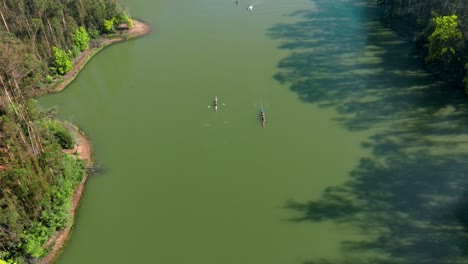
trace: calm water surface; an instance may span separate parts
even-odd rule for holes
[[[468,263],[466,225],[467,219],[466,178],[468,145],[466,99],[451,88],[440,85],[423,72],[412,46],[387,29],[379,20],[379,11],[363,0],[273,0],[257,1],[252,12],[247,12],[248,1],[240,1],[239,7],[229,0],[172,1],[133,0],[127,2],[131,15],[149,23],[154,28],[150,36],[110,46],[95,56],[66,91],[39,99],[42,107],[57,107],[61,118],[77,123],[93,141],[95,162],[105,167],[105,172],[90,179],[81,205],[72,237],[57,263],[163,263],[238,264],[279,263],[377,263]],[[263,105],[268,124],[262,129],[257,115]],[[210,106],[217,95],[220,105],[217,113]]]

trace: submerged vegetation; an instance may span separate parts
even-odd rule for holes
[[[31,263],[45,255],[49,249],[44,245],[56,231],[63,229],[71,224],[70,212],[73,192],[80,183],[86,172],[86,163],[61,150],[74,148],[76,141],[75,137],[66,124],[54,119],[52,114],[40,111],[31,96],[46,92],[51,89],[50,84],[59,76],[65,74],[72,69],[73,59],[91,46],[99,45],[102,34],[113,33],[118,23],[132,24],[127,14],[115,0],[81,0],[77,1],[61,0],[56,1],[34,0],[5,0],[0,3],[0,156],[0,263]],[[106,21],[112,21],[111,27]]]

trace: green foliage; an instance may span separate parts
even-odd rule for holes
[[[88,46],[91,38],[85,28],[81,26],[77,29],[76,33],[72,34],[72,38],[75,46],[77,46],[82,52],[88,49]]]
[[[73,45],[69,51],[69,53],[68,53],[70,57],[70,59],[75,58],[81,53],[81,51],[79,47],[75,45]]]
[[[123,23],[127,24],[131,29],[133,26],[133,20],[129,18],[127,14],[123,12],[119,14],[117,19],[118,21],[118,23]]]
[[[61,165],[60,169],[64,179],[68,182],[70,183],[71,190],[75,188],[81,181],[84,176],[85,171],[86,167],[85,162],[82,160],[74,158],[70,155],[64,155],[62,159]],[[63,185],[69,187],[67,186],[69,185],[65,184]]]
[[[91,29],[90,31],[89,29],[89,36],[93,39],[94,39],[98,38],[100,34],[99,30],[95,29]]]
[[[0,251],[0,257],[10,263],[20,256],[36,258],[43,256],[44,252],[43,245],[56,230],[62,229],[69,225],[71,221],[70,215],[71,201],[73,192],[85,175],[85,165],[83,161],[61,152],[57,143],[48,144],[48,140],[44,140],[43,145],[47,164],[50,169],[43,171],[49,174],[52,169],[55,174],[47,176],[42,173],[34,172],[29,164],[24,161],[16,167],[11,168],[7,171],[0,171],[1,187],[5,192],[13,195],[0,197],[0,203],[8,206],[0,208],[0,226],[8,228],[9,232],[0,241],[0,246],[9,252],[4,254]],[[47,128],[55,129],[63,129],[63,125],[57,121],[49,120],[41,120],[36,130],[51,134]],[[5,117],[1,117],[0,122],[3,126],[3,133],[17,133],[17,129],[5,130],[5,122],[11,122]],[[17,155],[14,142],[9,140],[10,150]],[[30,107],[34,107],[34,102],[29,102]],[[23,157],[31,157],[29,154]]]
[[[56,120],[47,120],[43,122],[44,127],[52,134],[62,148],[66,149],[70,149],[74,146],[76,142],[74,137],[73,136],[70,131],[68,131],[62,123]]]
[[[27,199],[30,191],[28,185],[22,183],[29,175],[32,172],[26,168],[15,168],[10,170],[7,176],[5,176],[4,180],[9,182],[9,187],[13,190],[14,190],[18,198],[20,198]]]
[[[56,47],[52,47],[53,54],[54,58],[53,67],[51,67],[51,71],[55,71],[55,73],[62,75],[63,75],[69,72],[72,68],[72,62],[70,58],[70,53],[66,53],[63,49],[60,49]]]
[[[48,83],[52,83],[54,80],[52,76],[48,75],[46,77],[46,82]]]
[[[23,247],[25,252],[29,255],[35,258],[43,257],[44,251],[42,245],[45,243],[52,233],[50,229],[46,227],[39,222],[33,222],[26,232],[24,232],[22,236],[24,241]]]
[[[56,190],[52,193],[52,197],[53,203],[48,203],[44,205],[44,210],[41,214],[41,220],[49,226],[53,230],[59,230],[65,228],[70,222],[70,214],[69,214],[71,206],[71,202],[68,197],[73,193],[68,191],[69,187],[61,185],[61,188],[66,189],[62,191],[60,190]],[[69,196],[65,196],[66,193]]]
[[[18,0],[6,0],[1,3],[2,18],[0,24],[0,73],[5,83],[2,89],[10,92],[12,102],[8,102],[4,93],[4,103],[0,105],[0,132],[2,139],[0,158],[2,168],[0,172],[0,264],[13,264],[36,263],[35,258],[45,255],[44,244],[56,230],[66,227],[71,221],[70,212],[72,195],[75,188],[81,181],[86,171],[84,162],[62,152],[62,148],[72,147],[75,142],[72,136],[60,122],[48,120],[45,116],[50,116],[38,110],[37,106],[28,99],[43,82],[53,82],[53,78],[57,73],[62,75],[72,70],[72,54],[76,56],[90,45],[100,46],[99,38],[91,43],[89,38],[98,38],[106,19],[109,31],[113,31],[117,22],[116,18],[125,19],[116,0],[44,1]]]
[[[115,32],[115,24],[117,23],[117,19],[114,17],[112,17],[112,18],[108,20],[104,20],[103,27],[104,28],[103,32],[106,33],[111,33]]]
[[[20,39],[5,32],[0,29],[0,74],[4,79],[10,80],[15,79],[22,87],[26,86],[28,88],[34,85],[43,78],[45,70],[37,56],[32,50],[30,44],[22,43]]]
[[[453,58],[457,50],[456,49],[460,47],[463,41],[463,36],[461,32],[458,28],[458,18],[455,14],[450,16],[446,16],[436,17],[432,19],[432,23],[435,23],[435,28],[431,35],[428,37],[429,45],[429,52],[426,58],[426,61],[431,62],[438,62],[449,63]]]
[[[0,35],[0,74],[10,81],[14,76],[20,85],[21,89],[28,89],[33,93],[41,90],[30,88],[41,88],[47,82],[45,79],[47,75],[64,74],[70,70],[70,63],[64,54],[59,54],[52,49],[53,46],[65,51],[70,60],[78,55],[77,49],[81,51],[86,50],[90,38],[97,39],[101,33],[113,33],[118,23],[126,23],[132,27],[132,23],[119,4],[120,1],[110,0],[51,1],[11,0],[4,0],[3,6]]]
[[[41,220],[49,227],[54,230],[62,229],[69,225],[71,221],[70,215],[69,213],[72,205],[71,200],[74,189],[78,186],[84,176],[85,170],[85,165],[83,161],[75,158],[67,154],[62,156],[60,171],[62,176],[57,179],[58,185],[51,189],[49,201],[44,205],[44,210],[41,215]]]
[[[426,55],[425,61],[427,65],[426,69],[438,76],[441,80],[457,86],[463,83],[459,82],[466,77],[463,68],[468,57],[468,50],[466,46],[468,42],[468,1],[464,0],[451,1],[443,0],[378,0],[377,2],[384,6],[384,15],[388,23],[405,37],[408,37],[412,39],[417,48],[423,49]]]
[[[52,230],[57,230],[65,228],[70,224],[71,220],[69,212],[71,208],[72,195],[75,188],[79,185],[85,174],[85,163],[81,160],[74,158],[70,155],[66,154],[61,157],[60,174],[62,176],[57,178],[57,184],[50,190],[50,197],[45,200],[44,209],[41,214],[41,221]]]
[[[5,261],[5,260],[0,259],[0,264],[16,264],[18,263],[12,260]]]

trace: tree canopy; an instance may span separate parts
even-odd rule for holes
[[[446,16],[436,17],[431,20],[432,23],[435,23],[435,28],[431,35],[428,37],[429,47],[429,52],[426,58],[427,61],[433,61],[445,63],[449,63],[457,52],[458,53],[463,46],[463,36],[461,32],[458,28],[458,15],[452,15],[450,16]]]
[[[468,42],[468,1],[464,0],[433,0],[429,1],[425,0],[378,0],[379,4],[385,7],[386,19],[400,31],[414,35],[412,38],[415,42],[426,54],[426,62],[430,70],[438,75],[445,81],[454,82],[456,85],[463,86],[467,85],[465,80],[468,79],[468,72],[465,71],[465,66],[468,62],[468,51],[466,43]],[[402,25],[399,21],[406,22]]]
[[[114,0],[81,0],[77,1],[63,0],[52,1],[46,0],[4,0],[0,6],[0,35],[16,39],[20,46],[42,63],[43,67],[36,67],[32,62],[29,66],[29,62],[34,60],[24,60],[29,69],[35,69],[34,74],[44,82],[46,76],[66,72],[66,65],[61,70],[56,67],[57,59],[64,60],[63,56],[57,58],[53,48],[65,51],[71,61],[78,52],[87,50],[91,37],[97,37],[103,33],[113,33],[113,28],[107,31],[105,21],[113,21],[117,23],[128,23],[128,16],[122,7]],[[22,89],[36,88],[41,87],[41,82],[33,81],[19,83]],[[12,46],[12,41],[0,43],[0,49],[4,49],[7,45]],[[0,67],[0,75],[5,74]],[[8,49],[15,49],[15,47],[8,47]]]
[[[35,90],[44,89],[44,83],[55,75],[67,73],[72,67],[72,60],[78,53],[88,49],[92,37],[96,38],[105,31],[105,20],[111,20],[117,22],[123,21],[129,17],[115,0],[55,0],[5,0],[0,2],[0,263],[14,264],[35,263],[35,259],[43,257],[47,250],[44,245],[55,232],[69,226],[71,222],[70,215],[72,193],[81,181],[87,169],[83,161],[63,152],[62,148],[72,148],[75,143],[74,135],[65,123],[55,120],[50,112],[39,111],[35,101],[31,97]]]
[[[77,29],[76,33],[72,34],[74,45],[80,49],[80,51],[84,51],[88,49],[89,44],[90,40],[90,37],[88,33],[84,27],[82,26]]]

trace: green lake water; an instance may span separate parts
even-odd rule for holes
[[[466,195],[468,146],[467,99],[455,89],[439,84],[424,71],[412,45],[392,32],[379,19],[381,12],[366,0],[269,0],[254,2],[253,12],[247,12],[248,2],[240,0],[239,7],[229,0],[133,0],[126,3],[131,15],[148,23],[152,28],[151,34],[142,38],[112,45],[96,55],[64,91],[39,99],[44,108],[56,107],[60,118],[76,123],[91,138],[95,163],[103,166],[104,173],[92,176],[88,181],[71,238],[57,262],[61,264],[102,263],[224,264],[363,263],[468,263],[468,244],[466,231],[468,199]],[[265,108],[267,123],[263,129],[257,118],[261,107]],[[216,95],[220,105],[216,113],[211,106]]]

